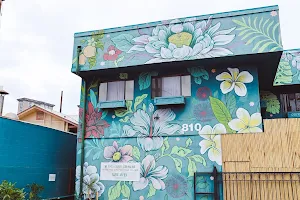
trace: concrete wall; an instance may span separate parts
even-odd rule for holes
[[[3,118],[0,118],[0,181],[6,180],[17,183],[17,186],[22,188],[29,184],[34,182],[45,187],[42,197],[47,198],[66,195],[74,193],[74,176],[75,162],[76,136],[71,134],[39,126]],[[56,182],[48,182],[49,174],[56,174]]]

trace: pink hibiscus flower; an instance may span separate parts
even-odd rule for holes
[[[117,143],[115,140],[113,143],[113,146],[109,146],[104,148],[104,158],[108,159],[114,162],[127,162],[131,160],[133,160],[132,155],[132,146],[128,145],[126,145],[122,147],[119,148]]]
[[[95,138],[99,138],[104,135],[104,129],[109,127],[110,126],[106,121],[101,119],[102,115],[102,112],[99,112],[95,109],[94,108],[91,102],[88,103],[88,108],[86,114],[86,129],[85,138],[88,138],[92,136]],[[82,107],[79,112],[80,118],[82,119],[83,112]]]
[[[105,52],[103,56],[104,60],[115,61],[122,52],[123,51],[121,51],[114,46],[112,45],[108,47],[107,52],[106,54]]]

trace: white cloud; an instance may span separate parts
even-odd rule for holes
[[[181,1],[177,0],[154,0],[150,1],[124,0],[107,1],[91,0],[29,0],[23,1],[13,0],[3,2],[3,14],[1,18],[0,41],[0,82],[10,94],[5,100],[4,112],[17,112],[16,98],[24,97],[36,99],[56,104],[56,109],[59,110],[60,90],[64,90],[64,97],[63,112],[70,114],[76,114],[79,101],[80,89],[80,79],[70,72],[72,59],[73,38],[74,32],[79,32],[155,21],[160,20],[214,13],[279,4],[282,35],[285,49],[300,47],[300,40],[297,39],[300,34],[300,30],[297,25],[300,14],[297,10],[300,6],[300,0],[267,0],[263,1],[257,0],[248,1],[244,0],[212,0],[208,1],[190,0]]]

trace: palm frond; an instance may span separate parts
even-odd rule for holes
[[[254,43],[252,42],[257,42],[252,49],[253,52],[263,53],[268,48],[270,53],[271,52],[282,49],[282,47],[279,26],[279,22],[275,23],[277,22],[267,19],[261,18],[255,17],[253,21],[249,16],[247,20],[246,20],[243,16],[241,20],[233,20],[234,23],[240,26],[236,30],[240,31],[241,32],[237,35],[243,38],[240,39],[247,42],[244,44],[249,45]]]

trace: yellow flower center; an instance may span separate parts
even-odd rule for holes
[[[121,158],[121,153],[119,152],[115,152],[113,155],[113,161],[119,161]]]
[[[180,32],[182,33],[178,33],[171,35],[168,39],[169,43],[173,43],[174,44],[179,48],[183,46],[183,45],[188,46],[189,46],[192,40],[193,35],[187,32]]]

